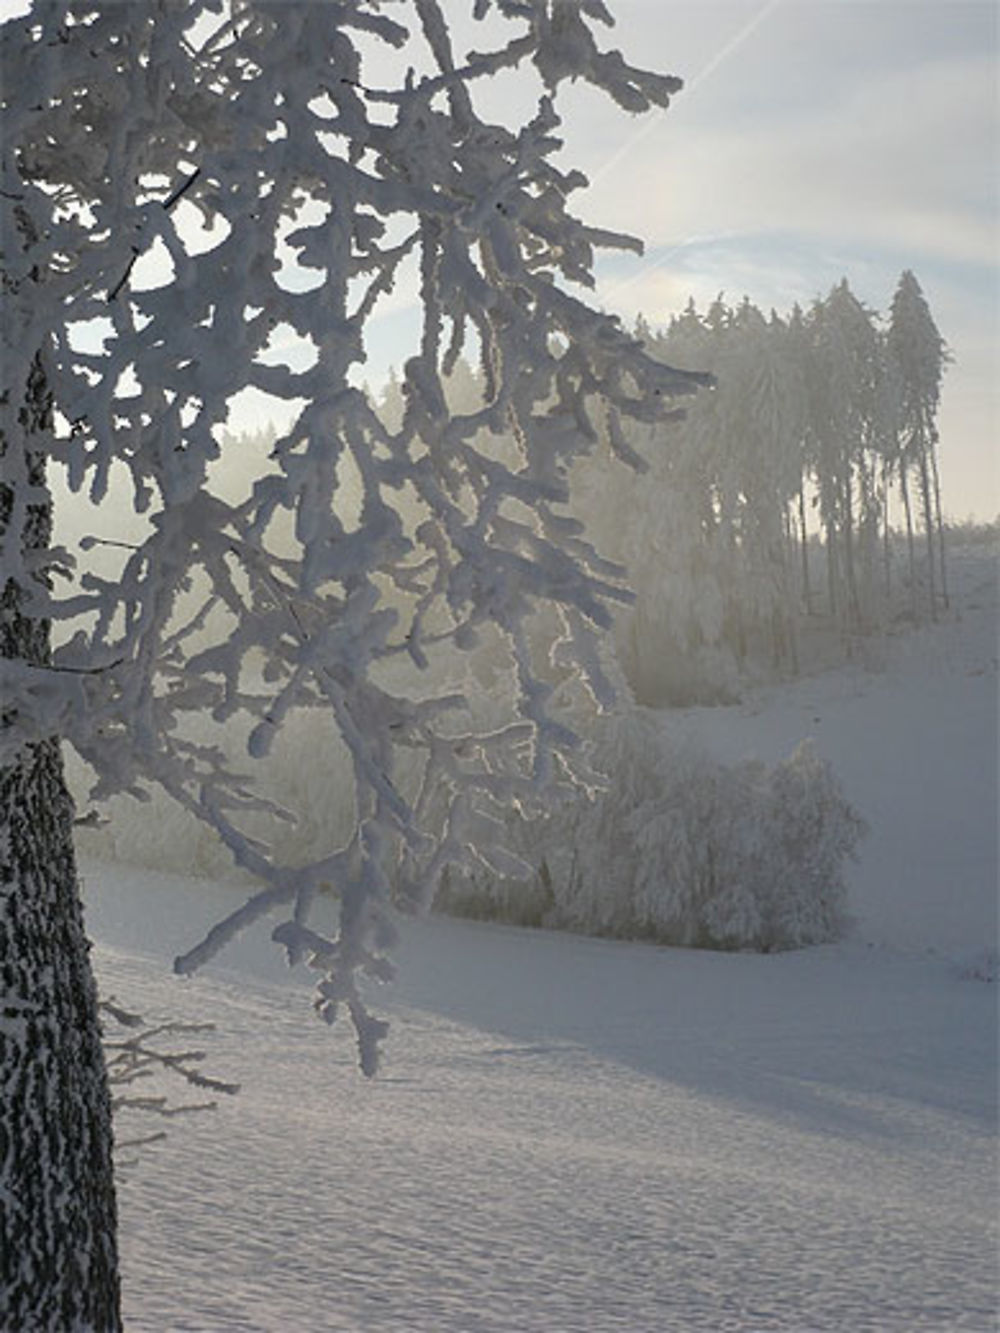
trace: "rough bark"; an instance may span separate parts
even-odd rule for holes
[[[54,736],[23,748],[14,760],[0,768],[0,1328],[6,1333],[109,1333],[121,1329],[112,1156],[111,1112],[89,949],[83,925],[72,835],[72,803],[65,784],[59,739]],[[22,419],[24,440],[0,442],[0,464],[8,448],[27,448],[27,477],[39,502],[31,504],[22,532],[11,532],[12,488],[0,478],[0,560],[4,537],[35,550],[48,549],[51,525],[50,505],[44,497],[44,458],[30,449],[32,433],[47,427],[49,410],[41,366],[36,362]],[[0,572],[0,656],[39,666],[49,663],[49,625],[25,614],[25,589]],[[16,718],[0,703],[0,730],[13,728]]]

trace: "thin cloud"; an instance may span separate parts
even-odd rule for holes
[[[684,99],[689,99],[694,91],[714,75],[746,42],[784,0],[765,0],[764,4],[737,32],[732,38],[725,42],[702,69],[691,79],[684,79]],[[639,129],[609,157],[605,163],[590,175],[591,187],[596,186],[600,181],[614,172],[628,155],[660,128],[660,118],[654,114],[647,117]]]
[[[857,244],[890,245],[917,262],[921,254],[966,263],[993,264],[997,258],[995,72],[991,58],[977,57],[932,66],[911,75],[896,74],[855,92],[840,105],[809,116],[800,114],[780,133],[773,126],[707,130],[691,125],[667,140],[636,146],[639,157],[627,175],[588,201],[602,225],[625,230],[640,217],[645,236],[654,243],[679,245],[722,224],[727,231],[748,234],[782,232]]]

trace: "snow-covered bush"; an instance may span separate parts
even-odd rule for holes
[[[854,853],[864,826],[842,794],[830,767],[807,741],[774,768],[753,760],[727,767],[691,742],[674,740],[662,714],[626,703],[615,713],[585,721],[576,713],[572,725],[590,737],[593,784],[538,818],[526,818],[512,805],[500,839],[532,872],[523,875],[477,858],[445,875],[437,906],[450,913],[605,935],[646,938],[683,946],[775,950],[805,946],[838,937],[846,921],[845,863]],[[308,864],[335,848],[356,815],[349,755],[323,715],[302,714],[291,722],[261,770],[260,791],[295,814],[271,838],[287,864]],[[221,878],[236,874],[210,830],[154,790],[146,806],[122,798],[110,804],[107,824],[79,831],[83,853],[168,871]],[[510,686],[483,651],[470,664],[482,679],[463,682],[478,727],[488,727]],[[404,788],[417,787],[419,771],[399,777]],[[229,740],[235,756],[240,738]]]
[[[848,803],[828,762],[820,758],[811,741],[805,741],[786,759],[769,771],[762,794],[764,819],[768,833],[758,886],[762,917],[759,941],[763,948],[796,947],[834,937],[845,925],[846,894],[842,874],[845,862],[855,857],[857,845],[866,828],[864,820]]]
[[[450,876],[441,901],[450,910],[543,924],[590,933],[645,938],[676,945],[769,951],[820,943],[838,937],[848,921],[843,865],[854,853],[865,826],[845,798],[828,764],[805,742],[773,769],[755,760],[727,767],[689,744],[674,743],[655,714],[634,706],[599,721],[593,738],[594,766],[607,775],[604,789],[583,795],[538,820],[509,819],[511,848],[534,869],[532,876],[521,880],[468,871]]]

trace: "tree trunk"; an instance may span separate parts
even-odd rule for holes
[[[799,514],[801,533],[801,557],[803,600],[807,616],[812,614],[812,602],[808,553],[808,541],[805,490],[805,484],[803,479],[799,491]]]
[[[798,631],[799,615],[799,605],[795,595],[795,570],[796,551],[795,524],[790,503],[786,502],[782,512],[781,583],[780,591],[782,615],[787,652],[790,658],[793,675],[799,675]]]
[[[838,614],[839,606],[838,590],[839,566],[836,541],[837,537],[835,521],[829,516],[826,521],[826,551],[827,573],[827,587],[830,617],[835,620]]]
[[[912,509],[907,478],[907,462],[905,456],[900,457],[900,482],[906,525],[910,584],[911,614],[914,621],[918,620],[917,605],[915,548],[913,526]]]
[[[934,518],[931,500],[929,475],[926,452],[926,443],[922,440],[919,461],[920,479],[928,562],[928,598],[930,614],[932,621],[936,620],[936,569],[935,565]]]
[[[66,787],[59,739],[54,737],[23,747],[0,771],[0,1328],[7,1333],[110,1333],[121,1328],[113,1177],[111,1112],[88,944],[83,927],[72,834],[72,803]],[[31,433],[48,428],[50,414],[43,371],[36,360],[22,421],[26,441],[0,441],[0,539],[12,523],[14,489],[2,476],[26,477],[38,500],[28,505],[26,521],[10,535],[33,552],[48,549],[51,527],[43,454],[31,450]],[[25,613],[25,589],[8,576],[0,580],[0,657],[39,667],[49,663],[49,625]],[[2,467],[17,447],[25,449],[26,468]],[[0,735],[16,726],[16,715],[9,709],[0,711]]]
[[[882,500],[884,583],[885,614],[891,614],[891,593],[892,589],[891,568],[892,564],[891,555],[891,537],[889,503],[890,493],[890,473],[888,461],[883,458],[882,469]]]
[[[871,449],[860,451],[858,462],[859,484],[858,557],[857,568],[860,617],[862,631],[868,633],[881,621],[878,565],[879,561],[880,531],[883,514],[878,484],[878,460]]]
[[[931,462],[935,509],[938,538],[938,546],[940,581],[944,608],[948,610],[950,603],[947,580],[944,526],[941,505],[939,468],[937,460],[936,433],[931,436],[929,453]]]
[[[844,627],[849,632],[857,628],[860,621],[860,608],[855,563],[854,510],[852,488],[852,467],[849,459],[845,459],[842,495],[843,531],[844,539],[844,568],[846,589]]]

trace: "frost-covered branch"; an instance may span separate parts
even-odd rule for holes
[[[177,1102],[169,1092],[159,1092],[160,1087],[181,1085],[203,1092],[234,1095],[239,1091],[239,1085],[205,1074],[201,1067],[206,1055],[205,1051],[184,1045],[174,1050],[175,1039],[186,1040],[214,1031],[214,1024],[171,1021],[149,1024],[139,1015],[123,1007],[112,995],[100,1000],[99,1005],[105,1028],[103,1043],[114,1112],[120,1118],[125,1113],[140,1113],[168,1119],[217,1108],[215,1099]],[[116,1135],[116,1148],[132,1150],[164,1139],[166,1130],[158,1130],[130,1138]]]
[[[559,86],[584,78],[632,112],[666,104],[680,82],[639,70],[597,44],[591,22],[609,19],[602,5],[551,0],[473,5],[477,19],[494,10],[508,33],[494,51],[457,54],[437,2],[332,4],[152,0],[138,6],[55,0],[2,27],[5,128],[0,196],[5,229],[19,216],[26,246],[4,261],[10,299],[4,334],[0,432],[12,440],[34,357],[40,357],[58,413],[32,446],[108,517],[129,498],[139,533],[102,532],[101,559],[80,564],[70,588],[51,588],[24,565],[19,533],[31,503],[26,477],[9,475],[16,506],[2,549],[5,570],[30,592],[30,614],[53,623],[59,644],[51,669],[4,664],[9,720],[0,739],[0,762],[44,734],[67,739],[97,773],[96,796],[160,786],[218,832],[238,863],[262,880],[259,896],[180,963],[184,969],[208,957],[259,912],[285,903],[291,916],[276,932],[293,957],[305,951],[319,969],[321,1012],[349,1011],[369,1072],[382,1026],[367,1013],[356,978],[386,975],[392,899],[428,903],[448,862],[468,858],[504,801],[539,802],[546,786],[573,781],[575,736],[549,710],[556,683],[580,673],[600,701],[610,697],[594,643],[622,589],[619,576],[567,522],[570,465],[581,453],[626,447],[619,421],[650,422],[705,378],[653,362],[637,339],[585,302],[596,246],[638,244],[585,226],[568,207],[584,177],[557,169]],[[253,769],[294,711],[324,710],[349,757],[355,788],[355,833],[307,864],[282,864],[245,824],[269,806],[254,794]],[[414,264],[422,323],[403,373],[404,413],[391,429],[378,419],[356,381],[381,298],[403,281]],[[216,481],[221,439],[237,397],[249,389],[283,405],[285,425],[262,472],[236,498]],[[508,661],[505,725],[476,729],[452,668],[484,632],[495,636]],[[477,106],[478,81],[499,68],[522,70],[534,104],[517,129],[489,121]],[[482,399],[465,413],[447,409],[442,380],[464,349],[484,366]],[[341,927],[335,940],[310,935],[309,908],[324,885],[341,896]],[[560,623],[558,664],[533,628],[542,614]],[[390,78],[410,49],[423,74]],[[194,719],[217,729],[217,740],[191,741]],[[226,757],[236,736],[246,757],[237,768]],[[10,449],[0,462],[16,472],[24,455]]]

